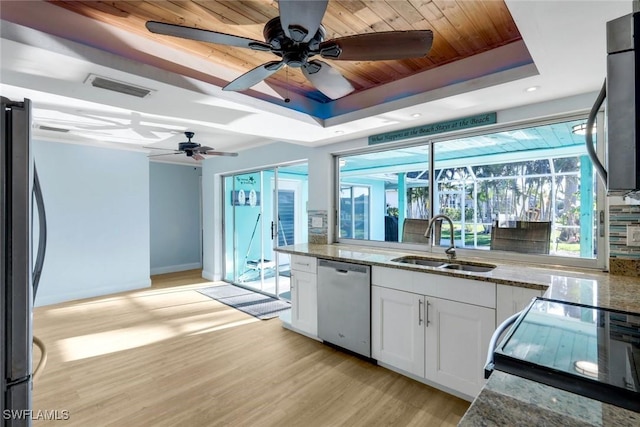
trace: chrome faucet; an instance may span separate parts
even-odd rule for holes
[[[450,246],[445,251],[449,260],[457,259],[456,258],[455,244],[454,237],[454,228],[452,220],[447,216],[443,214],[437,214],[429,221],[427,229],[424,234],[424,237],[429,238],[430,246],[432,252],[433,246],[433,240],[431,237],[432,226],[437,219],[443,219],[447,220],[450,226]]]

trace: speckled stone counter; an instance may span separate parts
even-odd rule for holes
[[[484,273],[469,272],[398,263],[391,260],[400,256],[415,255],[446,259],[444,255],[405,250],[394,250],[337,244],[325,245],[302,244],[277,249],[282,252],[371,265],[467,278],[514,286],[545,290],[544,297],[590,305],[640,313],[640,277],[619,276],[593,270],[540,266],[496,260],[460,257],[464,261],[488,263],[498,265],[494,270]],[[631,411],[502,372],[495,371],[460,422],[460,427],[481,426],[615,426],[640,426],[640,413]]]
[[[312,256],[320,258],[416,271],[434,274],[453,276],[508,285],[545,290],[544,297],[584,304],[640,313],[640,277],[617,276],[595,270],[580,269],[556,268],[504,261],[459,256],[460,260],[481,263],[490,263],[498,266],[493,270],[483,273],[454,270],[400,263],[391,261],[395,258],[408,255],[415,255],[446,260],[446,255],[426,252],[334,244],[329,245],[319,244],[301,244],[277,248],[278,252]]]
[[[475,400],[458,425],[463,426],[549,426],[578,427],[587,426],[636,427],[640,426],[640,413],[634,412],[522,378],[501,372],[495,371],[481,392]]]

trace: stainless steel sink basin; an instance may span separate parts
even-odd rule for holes
[[[440,267],[446,264],[443,260],[431,259],[422,257],[410,256],[404,256],[406,257],[401,257],[393,259],[391,261],[408,264],[418,265],[432,267]]]
[[[466,271],[473,272],[486,272],[491,271],[496,268],[496,266],[487,264],[485,265],[457,264],[459,263],[450,263],[441,267],[446,269]]]
[[[408,264],[455,270],[473,272],[489,272],[496,268],[496,265],[488,264],[473,264],[461,262],[448,262],[444,260],[414,256],[406,256],[393,259],[391,261]]]

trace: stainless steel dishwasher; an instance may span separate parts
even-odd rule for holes
[[[339,262],[319,259],[317,275],[318,279],[318,336],[324,341],[367,357],[371,358],[370,306],[371,308],[370,273],[370,266],[350,263]]]

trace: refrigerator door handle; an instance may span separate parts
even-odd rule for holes
[[[506,330],[516,321],[522,312],[519,312],[514,314],[508,318],[496,329],[491,338],[488,349],[487,357],[484,370],[484,378],[488,379],[492,372],[494,368],[494,363],[493,356],[497,345],[497,341],[504,332]]]
[[[40,184],[36,168],[34,163],[34,180],[33,193],[38,211],[39,229],[39,238],[38,249],[32,275],[33,291],[33,298],[35,303],[35,299],[42,270],[46,250],[47,240],[47,228],[45,208]]]

